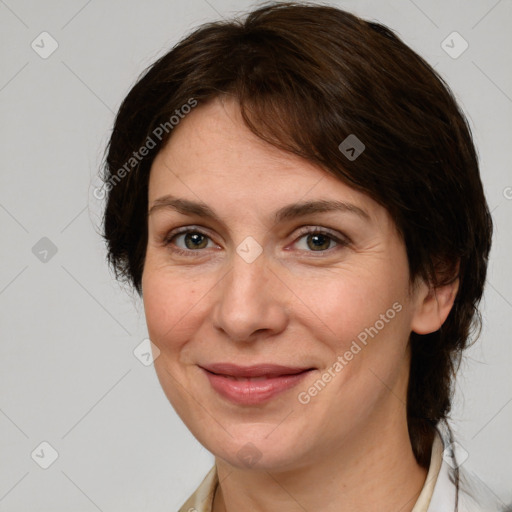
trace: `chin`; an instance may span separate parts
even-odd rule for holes
[[[301,438],[294,439],[292,436],[274,433],[269,435],[272,430],[266,424],[261,429],[261,433],[257,433],[258,429],[252,429],[252,436],[247,433],[229,431],[233,436],[225,436],[226,443],[222,446],[217,445],[213,442],[203,444],[207,449],[217,457],[223,460],[230,465],[239,469],[245,470],[249,469],[274,471],[279,470],[285,470],[300,464],[300,454],[297,449],[298,446],[303,447]]]

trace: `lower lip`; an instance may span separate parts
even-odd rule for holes
[[[257,381],[238,381],[231,378],[209,372],[209,371],[202,369],[208,378],[213,389],[224,397],[237,404],[251,405],[258,404],[268,401],[273,397],[295,386],[307,376],[312,370],[307,370],[298,374],[279,376]]]

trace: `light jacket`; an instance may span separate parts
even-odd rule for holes
[[[512,507],[502,502],[475,474],[471,473],[462,466],[458,467],[458,487],[457,483],[457,462],[450,445],[439,436],[437,437],[432,450],[431,466],[440,456],[441,460],[440,469],[436,479],[434,488],[425,512],[512,512]],[[424,512],[420,507],[418,511]],[[413,512],[417,512],[414,507]]]

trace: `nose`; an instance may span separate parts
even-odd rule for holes
[[[263,253],[256,260],[249,263],[236,253],[232,257],[230,269],[218,284],[216,292],[216,300],[212,315],[214,327],[235,342],[250,342],[260,338],[270,337],[283,331],[289,320],[286,298],[289,294],[285,285],[278,277]]]

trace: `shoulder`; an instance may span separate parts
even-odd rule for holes
[[[459,512],[512,512],[512,503],[508,505],[502,501],[494,493],[476,474],[460,468],[459,473],[459,499],[461,504],[459,508]]]
[[[493,492],[476,474],[465,468],[458,466],[455,456],[446,437],[441,435],[443,443],[442,463],[427,512],[512,512],[512,504],[506,504],[497,497]]]

